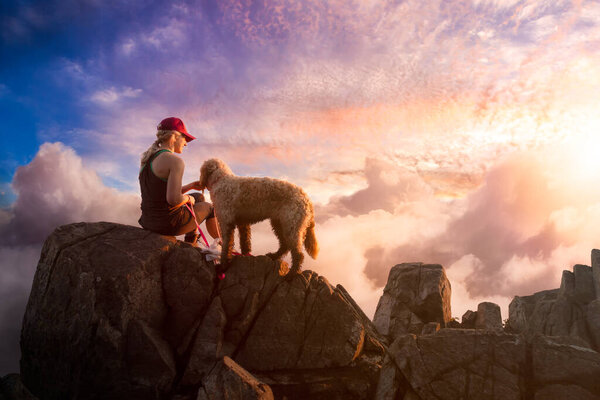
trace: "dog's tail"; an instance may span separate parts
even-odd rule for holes
[[[314,230],[315,225],[314,218],[311,218],[310,223],[306,231],[306,237],[305,235],[304,245],[307,252],[313,259],[317,259],[316,258],[319,252],[319,247],[316,238]]]

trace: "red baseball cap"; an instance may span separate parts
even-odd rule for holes
[[[196,138],[190,134],[189,134],[182,120],[176,117],[169,117],[164,119],[158,124],[157,129],[160,130],[173,130],[177,131],[181,133],[185,136],[186,141],[189,142]]]

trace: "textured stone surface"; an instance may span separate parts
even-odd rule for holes
[[[162,333],[156,329],[152,328],[142,321],[136,320],[132,320],[128,325],[128,329],[126,337],[127,341],[124,348],[126,360],[126,367],[133,383],[147,387],[155,387],[162,392],[166,392],[170,389],[176,374],[176,370],[175,361],[171,349],[166,341],[162,337]]]
[[[401,397],[405,391],[407,386],[403,375],[396,365],[392,356],[400,351],[402,345],[402,341],[396,340],[390,346],[387,350],[378,379],[375,396],[375,400],[394,400]]]
[[[373,321],[380,333],[391,338],[407,333],[420,333],[424,325],[429,322],[438,322],[442,327],[452,318],[450,305],[451,287],[442,266],[418,263],[396,265],[392,268],[382,296],[379,301]]]
[[[562,274],[561,283],[559,290],[558,296],[565,298],[572,297],[575,292],[575,277],[574,273],[570,271],[564,270]]]
[[[243,344],[235,357],[236,361],[252,371],[264,371],[282,369],[322,368],[347,366],[361,356],[365,342],[366,328],[351,304],[346,301],[338,289],[331,286],[327,280],[310,271],[305,271],[300,275],[280,283],[256,319]]]
[[[450,284],[441,265],[401,264],[393,268],[375,316],[376,328],[341,285],[333,286],[323,277],[311,271],[286,277],[287,265],[264,256],[235,257],[224,281],[214,281],[214,265],[205,262],[200,250],[170,238],[114,223],[71,224],[56,230],[44,246],[22,327],[22,375],[25,385],[42,399],[105,398],[193,400],[210,398],[363,399],[398,399],[409,400],[471,398],[526,399],[599,398],[600,355],[588,346],[597,347],[600,340],[600,303],[594,286],[598,260],[592,259],[592,267],[576,265],[573,272],[564,272],[561,288],[516,298],[510,304],[508,330],[525,334],[503,333],[497,305],[482,302],[476,312],[466,313],[462,320],[496,330],[450,329]],[[13,376],[10,381],[3,378],[0,398],[14,398],[21,382]]]
[[[557,336],[570,337],[578,340],[586,346],[599,350],[598,343],[598,318],[596,312],[598,306],[594,302],[595,294],[593,268],[580,264],[573,266],[573,272],[563,271],[560,289],[542,291],[529,296],[515,297],[509,306],[509,316],[507,324],[507,329],[512,332],[519,332],[531,334],[542,334],[550,336]]]
[[[9,400],[37,400],[38,398],[33,395],[25,386],[22,382],[19,374],[12,373],[0,378],[0,399]]]
[[[474,329],[477,318],[477,311],[467,310],[463,315],[461,319],[461,327],[465,329]]]
[[[446,329],[435,335],[417,337],[413,335],[406,335],[398,338],[396,345],[400,350],[393,355],[395,362],[409,383],[412,390],[422,399],[451,399],[466,398],[483,399],[488,398],[511,399],[521,399],[518,369],[525,364],[525,343],[516,336],[490,331],[460,330]]]
[[[190,246],[185,246],[172,253],[165,261],[162,271],[162,283],[164,291],[164,299],[168,308],[165,324],[165,335],[172,347],[178,349],[179,354],[186,350],[189,343],[185,340],[198,321],[206,311],[211,299],[214,287],[215,269],[201,261],[197,249]]]
[[[581,392],[584,398],[592,396],[600,397],[600,354],[590,349],[579,346],[577,342],[573,342],[568,339],[561,340],[556,338],[546,337],[538,335],[531,342],[533,377],[538,390],[558,384],[572,387],[574,393]]]
[[[600,298],[600,250],[594,248],[591,253],[591,258],[592,272],[596,297],[596,298]]]
[[[440,324],[436,322],[430,322],[426,324],[425,324],[422,330],[421,334],[424,335],[428,335],[437,333],[440,329]]]
[[[586,312],[586,319],[588,326],[593,347],[597,352],[600,348],[600,299],[596,299],[587,305]]]
[[[217,283],[214,279],[214,265],[205,262],[199,250],[181,242],[132,227],[107,223],[68,225],[60,228],[47,240],[36,276],[22,330],[22,375],[34,393],[43,393],[44,398],[122,398],[139,399],[160,398],[189,399],[225,354],[229,355],[253,373],[258,372],[273,385],[282,398],[295,399],[313,396],[367,398],[373,394],[384,353],[383,340],[372,323],[341,286],[333,287],[325,279],[310,271],[287,278],[287,264],[264,257],[235,257],[225,279]]]
[[[160,338],[168,310],[162,285],[162,267],[168,258],[183,249],[174,239],[150,233],[134,227],[107,223],[68,225],[58,228],[48,239],[44,245],[24,318],[21,339],[21,371],[23,380],[33,393],[43,393],[45,398],[62,398],[98,396],[119,396],[126,392],[131,398],[152,398],[170,385],[173,355],[170,348]],[[199,254],[197,260],[189,260],[188,268],[194,268],[202,260]],[[151,361],[157,362],[154,368],[142,364]]]
[[[574,293],[574,300],[585,305],[596,298],[594,285],[592,268],[588,266],[578,264],[573,267],[574,280],[575,282]]]
[[[214,367],[215,360],[221,358],[221,354],[226,320],[220,297],[216,297],[211,304],[196,334],[188,361],[187,366],[181,381],[181,385],[193,385],[199,383],[204,376]]]
[[[199,389],[198,393],[197,400],[270,400],[274,398],[270,387],[253,376],[247,371],[228,357],[224,357],[212,370],[210,374],[203,380],[203,387]]]
[[[244,339],[258,315],[279,285],[283,282],[288,271],[287,263],[272,260],[268,257],[261,256],[259,257],[235,257],[230,268],[224,280],[220,282],[216,294],[221,300],[227,321],[227,327],[224,340],[224,354],[231,355]]]
[[[566,398],[559,395],[567,388],[573,393],[581,393],[584,398],[597,398],[600,394],[600,383],[597,378],[600,370],[600,353],[574,344],[567,339],[561,340],[540,336],[529,337],[492,331],[444,329],[435,335],[422,336],[408,335],[398,337],[389,350],[398,368],[406,379],[405,383],[408,387],[400,388],[396,395],[413,392],[421,399],[437,400],[466,398],[483,399]]]
[[[502,330],[503,326],[502,324],[501,313],[500,307],[496,304],[491,302],[483,302],[478,305],[476,316],[475,327],[476,329],[497,330]]]

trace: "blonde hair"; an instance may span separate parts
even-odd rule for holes
[[[154,142],[141,156],[141,166],[147,163],[151,156],[159,150],[161,149],[161,143],[169,138],[173,134],[177,132],[176,130],[157,130],[156,137],[158,138]]]

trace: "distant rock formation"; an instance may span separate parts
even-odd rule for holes
[[[441,265],[434,265],[419,263],[398,264],[391,269],[388,280],[378,304],[373,321],[379,332],[389,337],[394,337],[400,334],[409,333],[420,334],[424,326],[430,322],[437,322],[443,327],[452,319],[451,312],[451,286]]]
[[[597,282],[600,254],[592,252],[592,267],[578,266],[565,275],[560,289],[514,299],[522,306],[503,330],[498,305],[485,302],[463,316],[462,324],[452,318],[450,310],[450,284],[442,266],[416,263],[393,266],[372,323],[340,284],[334,287],[323,277],[311,271],[287,277],[287,265],[262,256],[236,257],[222,282],[215,280],[214,265],[205,261],[199,250],[187,244],[136,228],[112,223],[80,223],[60,227],[45,241],[22,327],[21,346],[21,374],[8,375],[0,381],[0,400],[92,398],[197,400],[216,399],[449,399],[600,399],[600,357],[596,343],[598,333]],[[541,325],[536,322],[543,312],[548,321],[560,321],[564,324]]]
[[[509,317],[507,323],[507,330],[517,333],[536,334],[569,337],[584,346],[600,351],[600,292],[596,289],[600,287],[600,250],[592,250],[592,266],[580,265],[574,265],[573,272],[563,271],[560,289],[542,291],[529,296],[516,296],[509,305]]]

